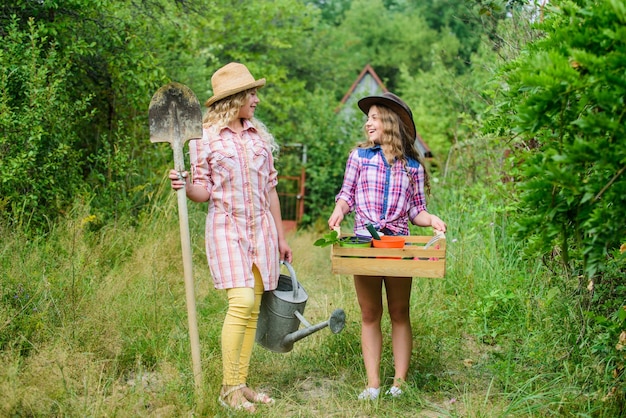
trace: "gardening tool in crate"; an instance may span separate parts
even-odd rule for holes
[[[268,350],[280,353],[285,353],[291,351],[294,343],[328,326],[334,334],[340,333],[345,324],[345,312],[341,309],[334,310],[328,320],[314,325],[310,324],[303,316],[305,307],[308,297],[307,292],[297,280],[295,272],[291,264],[285,261],[280,262],[289,270],[290,276],[280,274],[277,288],[273,291],[265,292],[262,299],[256,335],[256,342]],[[301,323],[305,328],[299,329]]]

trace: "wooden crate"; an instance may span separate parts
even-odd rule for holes
[[[406,277],[441,278],[445,276],[446,239],[443,234],[426,249],[426,244],[433,240],[433,236],[408,236],[404,248],[354,248],[342,247],[338,244],[333,244],[330,251],[331,256],[332,272],[336,274],[397,276]]]

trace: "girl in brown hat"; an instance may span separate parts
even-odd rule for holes
[[[224,320],[221,337],[223,366],[222,387],[218,401],[225,408],[255,412],[255,403],[272,403],[273,399],[248,387],[247,380],[251,355],[254,343],[262,293],[275,289],[280,275],[280,260],[292,261],[292,252],[284,237],[279,200],[276,189],[277,176],[272,153],[278,148],[273,137],[262,123],[253,117],[259,101],[257,90],[265,84],[265,79],[255,80],[246,67],[239,63],[230,63],[217,70],[211,78],[213,96],[206,101],[207,111],[203,121],[203,138],[189,142],[191,176],[171,170],[169,176],[175,190],[185,187],[187,197],[196,202],[208,202],[205,237],[207,257],[215,289],[225,289],[229,306]]]
[[[385,93],[380,96],[365,97],[358,102],[359,108],[368,116],[364,128],[366,140],[352,151],[348,158],[342,187],[336,198],[336,205],[328,221],[330,229],[339,227],[346,214],[355,211],[354,226],[356,235],[364,233],[368,224],[387,235],[409,235],[408,222],[444,232],[447,225],[438,217],[427,212],[424,190],[428,183],[422,160],[415,146],[416,132],[411,110],[402,100],[392,93]],[[368,276],[354,275],[354,279],[358,302],[361,309],[362,328],[361,332],[362,350],[367,377],[367,385],[357,398],[364,400],[378,399],[381,384],[379,372],[382,348],[381,320],[383,311],[382,288],[384,283],[392,329],[392,346],[395,373],[393,383],[385,394],[396,397],[402,394],[401,387],[407,376],[412,348],[412,334],[409,312],[409,306],[412,277]]]

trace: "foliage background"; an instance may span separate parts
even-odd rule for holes
[[[232,7],[231,2],[176,1],[31,1],[21,0],[1,6],[0,19],[4,44],[2,58],[2,145],[6,152],[1,167],[7,174],[2,181],[3,218],[10,222],[33,222],[36,229],[65,211],[77,195],[89,201],[101,225],[128,211],[134,215],[152,198],[153,186],[168,165],[168,150],[148,142],[146,110],[153,92],[171,79],[189,85],[202,102],[210,95],[210,75],[228,61],[245,61],[254,75],[268,79],[259,113],[281,144],[299,143],[308,146],[306,225],[328,211],[334,193],[327,184],[340,185],[343,162],[341,157],[362,135],[359,129],[343,130],[334,110],[365,64],[372,64],[389,89],[404,94],[416,109],[416,123],[441,163],[454,136],[461,134],[456,115],[460,109],[471,118],[482,106],[448,94],[458,78],[472,71],[471,56],[479,49],[482,28],[478,13],[464,4],[452,7],[467,16],[462,20],[449,13],[454,2],[397,2],[365,1],[309,2],[282,0],[271,3],[246,2],[247,7]],[[299,172],[295,162],[282,165],[282,173]],[[378,20],[390,23],[373,27],[366,22]],[[449,10],[438,19],[439,10]],[[326,175],[318,167],[328,167]]]
[[[404,402],[451,416],[562,415],[617,416],[625,412],[624,349],[626,345],[625,184],[626,150],[624,127],[626,5],[623,0],[486,1],[420,0],[286,0],[241,2],[193,0],[18,0],[0,5],[0,232],[1,236],[0,343],[3,366],[1,393],[10,393],[1,410],[12,416],[144,414],[156,413],[148,405],[169,405],[163,415],[176,416],[196,408],[207,413],[216,406],[194,404],[176,263],[165,243],[178,240],[172,225],[173,202],[164,177],[171,163],[170,148],[149,143],[147,112],[151,97],[158,87],[173,80],[189,85],[203,102],[210,94],[210,74],[233,59],[247,64],[255,76],[267,78],[258,114],[285,148],[277,163],[283,175],[300,170],[298,158],[288,152],[290,143],[306,144],[308,150],[306,219],[293,238],[303,259],[312,258],[310,245],[322,231],[342,179],[346,153],[361,136],[358,126],[345,127],[335,114],[338,103],[365,64],[371,64],[389,89],[404,97],[414,111],[417,128],[436,156],[429,164],[434,184],[428,207],[449,223],[450,255],[446,280],[421,287],[413,305],[419,354],[410,383],[424,394],[414,393]],[[336,409],[366,408],[364,414],[385,416],[388,410],[341,403],[361,383],[359,373],[337,360],[323,364],[305,353],[292,356],[273,380],[274,359],[261,353],[259,374],[288,400],[275,414],[306,416],[317,407],[286,389],[293,383],[307,387],[287,366],[341,382],[324,388]],[[347,333],[331,341],[313,338],[303,348],[360,364],[355,334]],[[221,316],[224,302],[199,279],[200,315],[208,323]],[[329,266],[319,261],[301,265],[310,283],[322,282],[319,292],[337,284],[323,280]],[[138,384],[130,393],[119,388],[153,373],[160,377],[157,395]],[[203,335],[209,348],[217,345],[218,329],[207,326]],[[334,302],[350,307],[350,291],[340,286]],[[218,354],[210,350],[204,357],[208,370],[217,370]],[[43,370],[51,386],[30,385],[27,376],[40,376]],[[202,242],[196,242],[194,266],[204,266]],[[201,230],[203,207],[192,207],[196,230]],[[466,354],[471,361],[458,369],[450,365]],[[220,380],[215,371],[206,376],[210,386]],[[121,398],[141,405],[137,411]],[[447,368],[463,378],[450,378]],[[400,416],[404,404],[392,410]]]

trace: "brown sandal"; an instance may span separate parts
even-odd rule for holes
[[[275,400],[265,393],[261,392],[257,392],[252,389],[246,385],[242,385],[242,392],[244,396],[248,401],[256,403],[265,404],[273,404]]]
[[[243,385],[234,386],[219,395],[218,401],[222,407],[233,410],[238,411],[243,410],[252,413],[256,411],[254,404],[247,400],[242,389],[247,386]],[[227,402],[226,398],[238,391],[241,392],[239,400],[234,406],[231,402]]]

